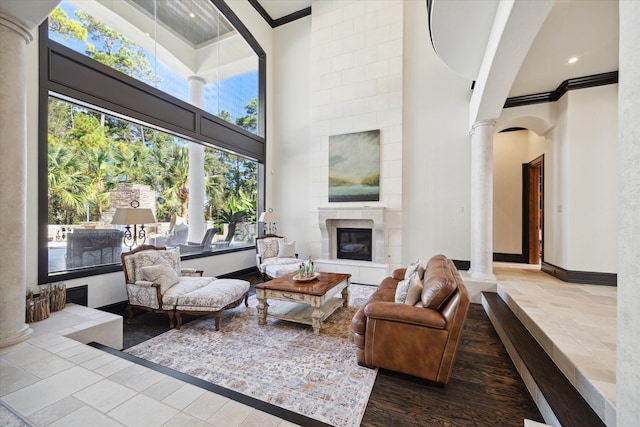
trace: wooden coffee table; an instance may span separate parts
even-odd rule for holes
[[[266,324],[267,316],[294,322],[312,325],[314,334],[319,335],[324,320],[330,316],[338,307],[348,305],[349,286],[351,274],[325,273],[319,273],[317,279],[307,282],[294,281],[293,277],[297,275],[297,271],[266,282],[256,285],[258,320],[260,325]],[[275,304],[269,309],[268,299],[282,301]],[[341,297],[336,297],[337,293],[341,293]]]

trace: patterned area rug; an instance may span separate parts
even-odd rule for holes
[[[215,331],[214,318],[206,317],[183,326],[181,330],[172,330],[128,349],[125,352],[303,415],[336,426],[358,426],[363,416],[378,371],[357,366],[350,322],[355,312],[376,288],[370,286],[350,285],[349,307],[341,307],[326,320],[320,336],[315,336],[310,326],[268,318],[268,325],[258,326],[255,294],[249,298],[249,307],[242,306],[221,313],[220,332]]]

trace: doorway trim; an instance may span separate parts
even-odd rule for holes
[[[523,165],[523,183],[522,212],[523,216],[522,223],[522,246],[524,262],[530,264],[539,264],[543,263],[544,249],[544,154],[539,157]],[[541,237],[539,241],[537,237],[537,223],[536,219],[539,214],[539,221],[541,232]],[[534,187],[537,183],[532,180],[539,180],[539,193]],[[540,255],[535,254],[537,251]]]

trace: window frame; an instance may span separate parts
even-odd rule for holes
[[[249,132],[212,114],[176,98],[49,39],[47,18],[39,27],[39,94],[38,117],[38,223],[38,284],[104,274],[123,270],[119,263],[52,273],[48,272],[48,181],[48,99],[51,94],[115,114],[179,136],[204,145],[250,158],[258,161],[258,196],[256,212],[264,211],[266,143],[266,54],[241,21],[223,0],[210,0],[234,27],[258,56],[258,106],[257,135]],[[201,258],[254,249],[251,247],[241,247],[213,252],[184,255],[183,259]]]

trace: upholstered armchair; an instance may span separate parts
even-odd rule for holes
[[[287,242],[284,237],[271,234],[256,238],[256,264],[260,272],[263,276],[264,280],[269,280],[298,270],[300,261],[298,255],[295,251],[295,241]]]
[[[134,307],[154,312],[166,313],[169,317],[170,327],[174,328],[174,318],[178,319],[176,328],[180,329],[182,323],[181,314],[213,314],[215,318],[216,330],[219,330],[220,311],[238,306],[244,300],[245,306],[248,306],[249,281],[234,279],[219,279],[215,277],[203,277],[203,271],[192,268],[182,268],[180,262],[180,248],[169,248],[144,245],[129,252],[122,253],[121,257],[128,299],[128,323],[132,321]]]

